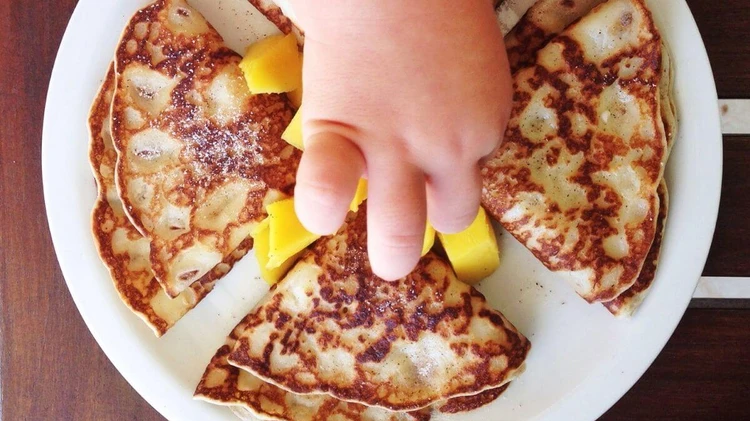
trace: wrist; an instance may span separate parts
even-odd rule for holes
[[[473,19],[479,17],[494,16],[495,0],[380,0],[364,1],[342,0],[286,0],[306,34],[325,39],[330,35],[351,34],[358,34],[369,31],[389,33],[393,30],[402,30],[406,27],[429,27],[431,23],[447,22],[463,19]]]

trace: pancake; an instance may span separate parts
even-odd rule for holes
[[[628,289],[611,301],[602,304],[615,316],[623,318],[632,317],[645,298],[655,278],[657,266],[661,251],[661,247],[668,214],[669,198],[667,184],[663,178],[657,191],[660,205],[657,220],[656,235],[640,273],[635,283]],[[674,72],[669,53],[665,44],[663,44],[663,72],[659,87],[661,100],[661,108],[662,120],[664,124],[667,142],[667,157],[671,152],[675,139],[678,127],[674,102],[672,93]]]
[[[475,395],[458,397],[439,402],[432,407],[433,414],[439,413],[442,414],[454,414],[468,412],[478,409],[493,402],[503,394],[511,383],[507,383],[499,388],[490,389]]]
[[[483,205],[511,233],[551,270],[566,278],[581,296],[590,302],[610,301],[634,284],[640,272],[655,236],[658,207],[657,187],[661,181],[668,151],[667,140],[661,114],[662,43],[650,13],[641,0],[609,0],[568,28],[539,51],[534,65],[520,70],[514,76],[514,105],[504,143],[483,167]]]
[[[338,399],[396,411],[413,411],[453,397],[472,395],[503,386],[521,373],[530,344],[500,313],[490,308],[482,294],[458,280],[447,262],[434,254],[427,254],[409,276],[394,283],[385,282],[375,276],[369,266],[366,244],[366,210],[362,207],[336,235],[319,240],[247,318],[248,327],[238,340],[228,358],[230,364],[249,372],[265,381],[297,394],[328,394]]]
[[[540,41],[545,43],[563,30],[563,26],[580,18],[602,0],[593,1],[589,0],[574,2],[541,0],[532,8],[511,35],[506,39],[512,66],[516,69],[521,64],[531,64],[535,62],[536,53],[544,45],[539,45]],[[618,317],[631,317],[644,297],[653,280],[661,244],[663,221],[666,217],[666,209],[660,209],[656,237],[643,268],[635,284],[611,302],[604,305]],[[676,109],[673,98],[673,86],[674,72],[668,47],[662,39],[662,75],[659,85],[661,115],[667,139],[668,155],[673,145],[677,130]],[[667,206],[667,185],[663,181],[658,192],[661,204]]]
[[[505,42],[512,73],[533,63],[536,53],[551,39],[576,20],[585,15],[604,0],[538,0],[527,12],[505,38]]]
[[[538,0],[528,11],[506,37],[505,42],[512,73],[520,69],[535,63],[537,53],[547,42],[560,33],[569,25],[587,14],[596,6],[606,0]],[[662,76],[659,87],[661,98],[661,110],[670,151],[676,134],[677,125],[676,116],[676,109],[673,98],[673,86],[674,70],[671,64],[671,57],[668,48],[662,38]]]
[[[225,46],[220,36],[199,13],[181,0],[160,0],[137,12],[128,24],[116,52],[115,67],[117,81],[112,108],[112,135],[118,154],[116,183],[126,213],[133,224],[149,241],[151,266],[155,276],[169,296],[175,297],[207,273],[235,250],[266,215],[264,204],[292,193],[300,152],[279,137],[292,118],[293,111],[282,95],[250,95],[238,64],[242,58]]]
[[[637,309],[645,298],[655,278],[658,263],[661,251],[661,247],[668,214],[668,192],[666,183],[662,182],[659,187],[658,193],[660,202],[659,213],[657,220],[656,235],[640,273],[635,283],[628,289],[611,301],[602,304],[615,316],[625,318],[632,317]]]
[[[455,413],[473,410],[492,402],[505,390],[506,386],[484,392],[474,396],[456,398],[435,404],[430,408],[409,413],[403,412],[399,413],[338,400],[328,395],[296,395],[263,381],[249,373],[233,366],[228,363],[227,357],[237,340],[244,333],[249,321],[245,319],[237,325],[224,344],[212,358],[195,391],[195,398],[219,405],[229,406],[238,417],[249,420],[258,419],[288,421],[428,421],[434,413]]]
[[[358,404],[341,401],[327,395],[297,395],[265,382],[257,377],[228,363],[227,358],[237,340],[247,330],[249,316],[232,331],[226,342],[216,353],[209,364],[195,392],[195,397],[214,404],[234,406],[233,410],[247,420],[247,415],[261,419],[285,421],[333,421],[338,419],[352,421],[428,421],[431,413],[427,410],[422,410],[417,413],[395,413],[377,408],[371,408]]]
[[[100,257],[109,270],[111,278],[122,301],[152,329],[157,336],[162,336],[185,314],[199,303],[212,289],[216,281],[229,271],[235,262],[245,255],[252,246],[252,240],[246,240],[221,263],[173,299],[167,296],[153,276],[149,261],[149,243],[133,226],[126,217],[115,187],[114,172],[117,157],[110,134],[110,107],[114,91],[115,78],[113,67],[111,66],[93,104],[88,122],[90,131],[90,160],[98,188],[98,197],[92,215],[92,227],[94,238]]]
[[[674,99],[673,85],[674,83],[674,69],[668,45],[662,40],[662,75],[659,86],[661,112],[662,120],[664,125],[668,148],[667,157],[668,158],[674,145],[678,129],[677,111]]]

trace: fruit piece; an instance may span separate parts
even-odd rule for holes
[[[479,214],[469,228],[457,234],[447,234],[437,233],[459,279],[468,284],[475,284],[493,273],[499,265],[499,252],[494,230],[483,208],[480,208]]]
[[[267,265],[269,260],[270,240],[270,219],[266,218],[254,229],[253,233],[254,247],[256,258],[260,267],[261,278],[270,285],[277,283],[288,271],[297,260],[301,254],[301,252],[288,259],[279,266],[268,270]]]
[[[285,130],[282,134],[281,138],[288,143],[301,150],[304,150],[302,135],[302,123],[301,112],[298,110],[289,124]]]
[[[300,83],[300,87],[292,91],[287,93],[287,95],[290,101],[295,108],[298,109],[301,107],[303,92],[303,85]],[[304,67],[304,55],[300,53],[300,63],[303,69]]]
[[[361,178],[359,181],[355,195],[350,205],[350,211],[355,212],[357,211],[359,207],[362,203],[367,197],[368,189],[367,191],[368,185],[367,179]]]
[[[434,244],[436,232],[433,226],[428,222],[427,222],[424,241],[423,246],[422,252],[422,256],[426,255],[432,248]]]
[[[267,216],[266,218],[262,220],[259,224],[254,227],[250,233],[251,236],[254,240],[262,231],[266,230],[267,231],[269,227],[270,220]]]
[[[296,40],[293,34],[287,35],[277,35],[269,37],[250,46],[245,56],[239,65],[243,72],[250,92],[254,94],[291,92],[301,87],[302,79],[302,63]]]
[[[301,105],[302,101],[302,99],[303,89],[301,85],[300,87],[292,91],[287,93],[287,95],[290,101],[295,108],[299,109]]]
[[[272,269],[280,267],[283,263],[302,251],[320,237],[305,229],[297,217],[294,206],[294,198],[279,201],[267,206],[270,221],[269,226],[269,259],[266,265],[266,269]]]

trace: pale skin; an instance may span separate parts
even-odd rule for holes
[[[295,203],[300,220],[307,229],[321,235],[332,234],[342,225],[360,177],[368,177],[368,250],[373,273],[386,280],[400,279],[413,270],[420,257],[427,218],[439,232],[456,233],[470,225],[478,211],[481,189],[480,162],[498,146],[508,120],[512,94],[510,74],[501,33],[494,16],[492,0],[389,0],[367,1],[339,0],[292,0],[292,5],[306,35],[303,76],[305,90],[302,110],[305,151],[298,171]]]

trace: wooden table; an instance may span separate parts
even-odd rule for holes
[[[46,91],[57,48],[76,0],[4,1],[0,2],[0,197],[0,342],[2,349],[0,364],[2,401],[0,412],[3,420],[157,420],[162,419],[117,373],[86,329],[66,289],[49,236],[42,194],[40,158],[42,123]],[[700,302],[701,308],[690,308],[662,354],[635,387],[603,417],[607,420],[750,420],[750,310],[726,308],[731,302]],[[750,136],[724,137],[725,161],[723,197],[715,241],[704,273],[708,276],[750,276]],[[692,0],[688,1],[706,41],[721,98],[750,98],[750,2],[743,0]]]

